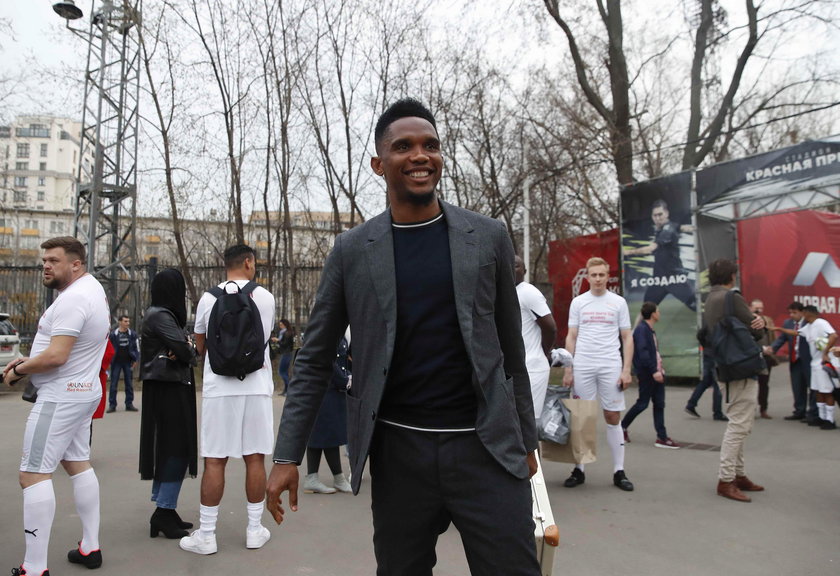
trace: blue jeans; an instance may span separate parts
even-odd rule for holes
[[[292,353],[287,353],[282,355],[280,359],[278,372],[280,376],[283,381],[284,385],[283,391],[286,392],[290,378],[289,375],[289,368],[291,363]]]
[[[132,406],[134,399],[132,362],[124,363],[112,362],[111,367],[111,376],[109,394],[109,407],[116,408],[117,402],[117,392],[121,372],[124,376],[125,388],[125,406]]]
[[[639,397],[637,401],[627,412],[621,423],[623,429],[628,429],[636,417],[647,408],[651,400],[653,401],[653,413],[654,427],[658,438],[663,440],[668,438],[664,422],[665,394],[665,387],[664,383],[656,382],[651,375],[639,375]]]
[[[151,501],[156,503],[158,508],[172,509],[176,509],[179,495],[188,463],[186,458],[169,458],[165,465],[165,472],[161,476],[168,477],[172,477],[180,472],[179,479],[172,481],[165,481],[153,480],[151,495]]]
[[[696,386],[686,406],[687,408],[696,409],[698,403],[701,397],[707,388],[711,387],[713,391],[713,413],[714,417],[720,417],[724,416],[722,409],[722,395],[716,381],[715,366],[714,360],[705,355],[703,358],[703,378]]]

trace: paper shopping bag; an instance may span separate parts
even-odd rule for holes
[[[597,421],[601,411],[597,400],[564,399],[563,402],[570,413],[570,430],[568,442],[564,445],[545,441],[541,442],[542,459],[546,460],[578,464],[588,464],[596,461],[597,441]]]

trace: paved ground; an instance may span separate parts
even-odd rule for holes
[[[749,504],[731,502],[715,495],[717,451],[690,449],[675,451],[653,448],[654,434],[649,411],[634,422],[626,460],[628,474],[637,491],[625,494],[612,486],[609,452],[602,439],[599,462],[587,466],[587,484],[572,490],[561,487],[571,466],[546,462],[544,469],[562,539],[555,561],[555,574],[580,576],[629,574],[660,575],[836,575],[840,570],[838,477],[840,431],[827,432],[781,419],[791,411],[786,366],[773,373],[770,412],[775,419],[758,421],[746,448],[748,475],[768,488]],[[93,460],[102,486],[102,542],[104,561],[100,574],[143,575],[150,573],[186,575],[259,573],[284,575],[369,576],[376,572],[372,553],[368,484],[358,496],[301,494],[301,508],[280,527],[272,526],[273,539],[261,550],[248,551],[243,547],[246,516],[241,462],[232,460],[218,528],[219,553],[205,558],[182,552],[175,541],[148,538],[148,519],[154,507],[148,502],[150,483],[140,481],[137,472],[138,414],[118,411],[95,424]],[[9,569],[21,562],[24,548],[21,520],[22,501],[17,476],[21,438],[28,407],[15,393],[0,394],[0,433],[6,440],[0,448],[0,497],[3,522],[0,526],[0,557]],[[670,435],[677,441],[719,446],[724,425],[711,420],[711,392],[706,392],[699,409],[704,418],[695,421],[681,411],[691,390],[669,387],[666,422]],[[59,471],[55,484],[58,502],[50,549],[52,576],[87,573],[84,568],[66,563],[65,555],[80,536],[69,480]],[[456,530],[450,529],[439,541],[437,576],[468,575]],[[185,519],[197,522],[199,480],[186,480],[179,510]],[[279,396],[274,402],[278,417],[283,401]]]

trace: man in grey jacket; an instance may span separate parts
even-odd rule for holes
[[[744,492],[763,491],[764,487],[754,483],[746,476],[744,468],[744,444],[752,429],[757,405],[758,383],[756,377],[727,382],[718,382],[726,402],[726,414],[729,418],[721,447],[719,475],[717,490],[718,495],[741,502],[752,501]],[[725,315],[725,300],[728,292],[733,291],[733,313],[744,325],[749,326],[756,340],[762,336],[765,323],[763,318],[752,313],[748,305],[735,286],[738,268],[734,261],[724,259],[720,259],[711,263],[708,270],[709,280],[712,287],[704,306],[704,323],[711,335]]]
[[[325,265],[281,419],[267,491],[267,505],[278,524],[285,517],[279,496],[288,489],[291,510],[297,510],[298,470],[308,438],[331,374],[336,345],[349,323],[353,333],[353,384],[347,394],[349,454],[354,494],[358,492],[366,460],[370,456],[372,507],[377,575],[432,575],[437,537],[453,522],[461,535],[472,574],[539,575],[533,535],[529,478],[536,470],[536,426],[521,333],[519,305],[514,282],[512,245],[503,223],[439,201],[436,191],[444,164],[434,116],[415,99],[397,101],[382,114],[375,129],[376,155],[370,160],[373,172],[385,180],[390,209],[338,237]]]

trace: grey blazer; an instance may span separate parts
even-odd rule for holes
[[[348,438],[353,492],[358,492],[394,350],[396,330],[396,288],[392,230],[390,212],[386,211],[361,225],[338,236],[327,259],[305,334],[303,346],[298,354],[279,427],[273,459],[301,463],[309,435],[331,375],[336,346],[349,323],[352,332],[353,384],[347,396]],[[477,433],[483,444],[504,469],[518,478],[528,478],[527,453],[535,450],[538,444],[530,385],[525,365],[519,306],[514,284],[512,243],[502,222],[441,202],[448,228],[458,319],[473,372],[472,382],[478,402]]]

